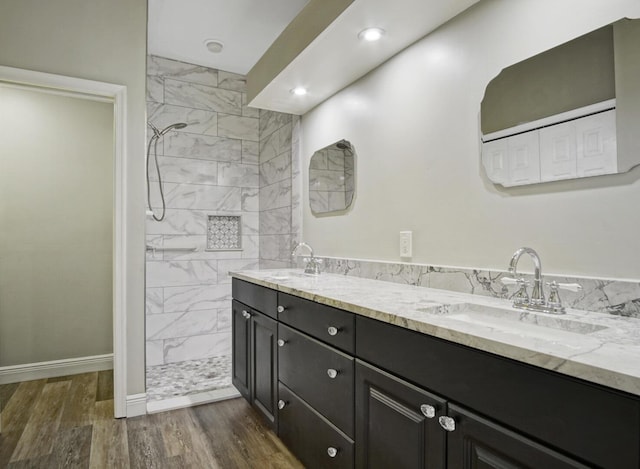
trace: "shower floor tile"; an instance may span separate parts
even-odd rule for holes
[[[206,359],[186,361],[150,367],[146,368],[147,401],[160,400],[231,387],[231,355],[226,355]]]

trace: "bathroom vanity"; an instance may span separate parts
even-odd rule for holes
[[[308,276],[297,270],[233,272],[233,383],[247,400],[262,414],[286,445],[307,467],[432,468],[520,467],[551,468],[605,467],[619,469],[640,467],[640,320],[572,310],[561,316],[515,310],[504,300],[336,275]]]

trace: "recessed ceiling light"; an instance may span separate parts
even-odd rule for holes
[[[298,96],[302,96],[307,94],[307,89],[301,86],[299,86],[290,90],[291,93],[296,95]]]
[[[204,44],[208,50],[212,53],[219,53],[223,51],[224,45],[222,42],[214,39],[208,39],[204,41]]]
[[[358,35],[359,38],[370,42],[379,40],[385,33],[385,32],[382,28],[368,28],[361,31]]]

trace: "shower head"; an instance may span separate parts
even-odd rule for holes
[[[349,142],[343,139],[335,144],[338,149],[345,150],[351,150],[351,146]]]
[[[176,129],[182,129],[188,126],[186,125],[188,124],[180,122],[172,124],[166,127],[162,130],[160,130],[151,123],[149,122],[148,124],[152,129],[154,131],[154,135],[157,139],[158,138],[162,136],[171,130]]]

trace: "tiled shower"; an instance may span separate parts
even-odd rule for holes
[[[244,76],[150,55],[147,66],[147,120],[160,129],[177,122],[187,122],[187,128],[169,132],[158,142],[157,151],[167,207],[165,220],[158,222],[147,216],[146,309],[146,356],[148,400],[153,401],[231,387],[231,281],[227,271],[289,266],[291,249],[299,237],[300,216],[299,211],[299,157],[297,153],[298,117],[250,108],[246,105],[245,80]],[[160,201],[155,173],[151,171],[152,206],[159,215]]]

